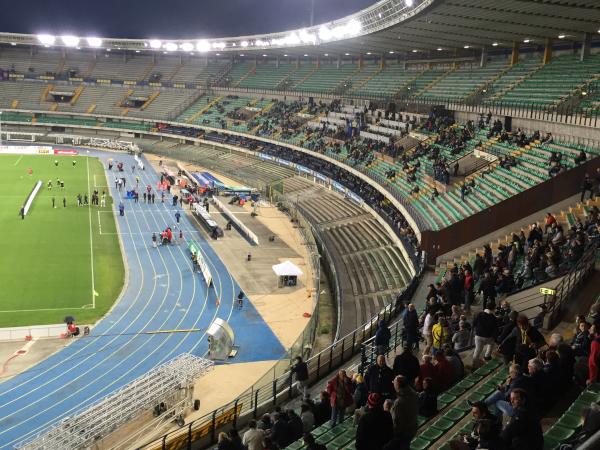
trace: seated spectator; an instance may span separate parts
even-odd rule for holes
[[[543,450],[544,442],[542,429],[539,421],[529,408],[527,391],[521,389],[514,389],[510,395],[510,400],[513,412],[509,422],[503,429],[501,433],[501,437],[505,444],[512,450]]]
[[[470,344],[471,332],[465,328],[465,321],[459,321],[458,329],[452,337],[452,343],[455,351],[460,351],[466,349]]]
[[[510,400],[510,393],[515,389],[527,389],[529,385],[529,381],[521,372],[521,368],[516,364],[512,364],[509,368],[509,377],[505,383],[497,386],[497,390],[486,399],[485,402],[486,406],[495,406],[496,414],[498,416],[504,415],[511,418],[514,412]]]
[[[305,446],[304,448],[307,450],[327,450],[327,447],[324,445],[316,443],[315,438],[309,433],[304,433],[303,438],[303,439]]]
[[[486,423],[491,424],[497,435],[499,431],[498,420],[489,411],[485,403],[481,402],[476,402],[471,405],[471,412],[473,425],[471,433],[467,435],[463,435],[459,438],[450,442],[450,448],[454,450],[473,450],[478,448],[480,443],[480,427],[482,423]]]
[[[454,372],[453,368],[448,361],[445,356],[444,350],[440,349],[434,356],[435,366],[435,380],[436,382],[434,387],[440,392],[446,390],[451,386],[454,376]]]
[[[304,432],[304,424],[301,418],[296,413],[293,409],[289,409],[285,412],[288,419],[287,423],[288,429],[289,439],[290,443],[300,439]]]
[[[450,346],[446,346],[444,350],[445,356],[448,362],[452,369],[452,376],[451,385],[455,384],[463,378],[465,373],[464,363],[460,357]]]
[[[291,443],[294,439],[290,439],[290,431],[287,423],[283,418],[281,414],[275,412],[272,428],[271,426],[270,437],[273,442],[281,448],[284,448]]]
[[[545,394],[550,390],[555,388],[548,385],[546,374],[544,371],[544,364],[542,360],[536,357],[529,360],[527,366],[528,373],[526,376],[528,380],[528,387],[527,392],[529,396],[528,406],[531,412],[536,413],[540,413],[546,410],[551,404],[552,396]]]
[[[393,436],[393,423],[391,414],[382,410],[381,406],[382,400],[381,396],[375,392],[369,395],[367,402],[367,412],[360,418],[356,432],[356,439],[355,444],[356,450],[381,450],[385,444],[391,440]]]
[[[404,376],[413,385],[419,375],[420,367],[418,358],[413,354],[409,345],[405,343],[403,352],[395,357],[393,365],[393,372],[394,376],[400,375]]]
[[[423,388],[422,383],[425,378],[432,378],[434,387],[437,389],[436,376],[436,371],[435,367],[432,363],[432,356],[425,354],[422,358],[422,364],[420,365],[419,376],[415,384],[416,390],[420,392]]]
[[[315,422],[315,418],[311,408],[308,404],[304,403],[301,406],[301,419],[304,433],[309,433],[314,427]]]
[[[418,394],[419,408],[419,415],[426,417],[434,417],[437,413],[437,395],[436,391],[432,388],[432,382],[431,378],[425,378],[423,381],[423,390]]]
[[[271,418],[269,414],[264,414],[261,419],[258,423],[258,429],[265,431],[270,430],[272,426]]]

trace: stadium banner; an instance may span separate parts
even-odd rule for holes
[[[324,182],[329,183],[330,181],[330,179],[324,175],[321,174],[317,172],[315,172],[314,175],[319,179]]]
[[[79,154],[78,150],[72,149],[55,149],[54,151],[54,155],[67,155],[74,156]]]
[[[0,153],[5,154],[10,154],[33,155],[47,155],[54,154],[53,147],[49,146],[38,146],[30,145],[32,146],[6,145],[2,145],[0,148]]]
[[[273,156],[266,154],[258,152],[257,155],[260,158],[265,160],[274,161],[275,159]]]
[[[254,233],[235,216],[217,197],[213,196],[212,198],[213,202],[218,209],[239,229],[241,233],[247,236],[250,241],[256,245],[259,245],[259,240],[256,234]]]
[[[296,167],[300,174],[300,172],[308,174],[312,176],[314,176],[314,171],[304,166],[297,164]]]
[[[332,180],[332,185],[334,189],[340,192],[345,194],[347,190],[346,189],[344,186],[337,182]]]
[[[283,165],[294,168],[295,167],[295,163],[293,163],[284,159],[278,158],[277,157],[277,162]]]
[[[189,251],[196,256],[197,262],[201,272],[206,282],[207,286],[210,286],[212,281],[212,276],[207,264],[203,256],[199,245],[195,242],[190,240],[188,245]]]
[[[135,153],[134,158],[137,163],[138,168],[141,170],[145,170],[144,164],[141,158],[136,154]]]
[[[347,196],[358,204],[362,206],[363,202],[362,198],[357,195],[351,191],[349,190],[347,190]]]

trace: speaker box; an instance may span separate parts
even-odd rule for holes
[[[512,131],[512,117],[510,116],[505,116],[504,123],[504,129],[509,132]]]

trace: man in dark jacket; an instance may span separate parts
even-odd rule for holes
[[[392,384],[393,380],[393,371],[386,365],[386,361],[384,355],[379,355],[376,360],[376,364],[372,365],[368,370],[365,377],[365,381],[369,393],[377,393],[386,398],[391,398],[393,390]]]
[[[405,337],[406,344],[412,349],[418,348],[419,338],[419,321],[417,312],[414,304],[410,303],[404,315],[403,321]]]
[[[396,397],[391,410],[394,437],[400,440],[397,447],[398,450],[409,450],[411,441],[416,434],[418,426],[417,418],[418,412],[418,398],[417,394],[408,382],[403,376],[397,376],[394,380],[394,388],[396,393]]]
[[[405,344],[403,352],[395,357],[393,365],[393,372],[394,376],[401,375],[407,379],[409,383],[414,384],[415,379],[419,376],[420,364],[418,358],[413,354],[409,345]]]
[[[391,333],[388,327],[386,326],[385,321],[381,320],[378,324],[378,328],[376,332],[374,343],[376,350],[376,355],[382,355],[386,353],[389,347],[389,343],[391,338]]]
[[[527,392],[521,389],[515,389],[511,392],[510,399],[513,410],[513,415],[508,423],[501,432],[501,437],[505,444],[512,450],[543,450],[544,442],[542,429],[539,421],[530,411],[527,406]]]
[[[308,377],[309,377],[307,364],[303,360],[301,356],[296,356],[296,364],[292,367],[291,372],[291,376],[295,375],[297,383],[297,387],[300,394],[306,396],[308,385]]]
[[[368,408],[366,413],[360,418],[356,433],[356,440],[355,444],[356,450],[381,450],[385,444],[391,440],[393,436],[393,424],[391,415],[387,412],[383,411],[381,407],[382,399],[379,394],[373,393],[369,395],[367,404]]]
[[[291,442],[289,430],[288,425],[282,418],[280,414],[276,413],[274,416],[274,422],[272,426],[270,435],[272,440],[281,448],[286,447]]]
[[[494,314],[495,305],[493,302],[489,302],[484,310],[477,314],[473,323],[473,327],[475,334],[475,349],[473,355],[473,368],[476,368],[480,362],[481,355],[485,349],[484,359],[488,360],[491,359],[491,355],[495,339],[498,333],[498,329],[497,320]]]

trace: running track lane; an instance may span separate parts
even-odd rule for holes
[[[176,223],[170,195],[166,194],[165,204],[160,203],[160,193],[154,205],[125,199],[125,217],[116,216],[118,231],[121,235],[129,279],[120,300],[108,315],[95,326],[89,338],[78,338],[62,350],[18,376],[0,384],[0,449],[12,448],[17,442],[41,432],[52,424],[95,402],[140,376],[150,369],[184,352],[205,356],[208,347],[205,331],[216,317],[226,319],[233,327],[240,350],[233,363],[279,359],[285,352],[280,342],[250,303],[246,301],[243,312],[234,308],[239,287],[223,263],[183,213],[180,226],[186,239],[192,237],[199,243],[213,275],[213,287],[207,289],[201,275],[192,273],[186,245],[151,248],[151,232],[158,232],[170,225],[175,230]],[[126,170],[120,176],[127,177],[127,187],[135,186],[135,176],[140,176],[140,187],[151,185],[154,190],[159,177],[149,163],[145,162],[146,171],[131,172],[134,159],[126,155],[92,151],[89,156],[99,156],[106,169],[108,157],[122,161]],[[182,334],[135,335],[142,331],[200,328],[201,332]],[[114,200],[113,210],[116,214],[120,198],[119,192],[114,188],[115,171],[108,173],[108,184]],[[220,307],[216,306],[216,296],[220,298]],[[97,214],[92,214],[92,220],[97,220]],[[101,187],[105,181],[96,180]],[[100,293],[103,286],[95,286]]]

